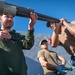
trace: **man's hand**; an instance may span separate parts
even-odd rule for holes
[[[3,40],[4,38],[9,39],[11,39],[11,34],[10,36],[9,32],[5,31],[0,31],[0,40]]]
[[[67,73],[65,72],[63,67],[58,65],[56,68],[56,69],[59,73],[61,75],[65,75]]]
[[[38,18],[38,17],[35,13],[31,12],[30,15],[30,22],[29,20],[28,30],[32,30],[34,26],[34,25],[36,22]]]
[[[63,19],[60,19],[60,22],[63,26],[66,21],[67,24],[67,20],[65,18],[61,18]]]

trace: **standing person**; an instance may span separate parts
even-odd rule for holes
[[[66,19],[62,18],[60,21],[60,23],[49,23],[48,21],[47,26],[49,27],[53,30],[52,39],[51,37],[52,41],[51,46],[56,47],[59,45],[63,46],[67,52],[68,53],[71,55],[71,64],[74,68],[75,66],[75,21],[73,21],[70,23],[68,23]]]
[[[20,35],[22,34],[15,32],[17,31],[12,31],[11,29],[13,25],[14,21],[13,18],[14,20],[14,16],[10,14],[6,13],[2,13],[4,14],[0,16],[1,27],[0,32],[0,55],[1,53],[0,58],[0,75],[27,75],[27,67],[24,55],[22,49],[26,49],[26,50],[28,49],[29,50],[33,47],[34,43],[34,30],[33,28],[35,23],[36,23],[38,16],[34,13],[31,12],[30,15],[30,20],[28,26],[28,31],[26,35],[27,36]]]
[[[46,39],[45,39],[41,41],[40,42],[40,47],[41,49],[38,53],[37,57],[44,71],[44,75],[57,75],[56,71],[57,72],[61,73],[59,74],[62,75],[66,74],[63,70],[66,63],[66,60],[62,57],[60,56],[55,52],[48,49],[48,43]],[[61,62],[61,63],[59,66],[58,61],[59,59]]]

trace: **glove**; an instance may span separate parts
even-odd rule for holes
[[[74,66],[75,68],[75,56],[71,56],[72,64],[71,62],[72,66]]]
[[[59,73],[61,75],[65,75],[67,73],[65,72],[63,67],[58,65],[56,68],[56,69]]]
[[[71,56],[71,60],[75,61],[75,56]]]
[[[72,71],[73,69],[68,67],[64,67],[64,70]]]

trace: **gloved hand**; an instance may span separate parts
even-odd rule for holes
[[[59,64],[56,68],[56,69],[59,73],[61,75],[65,75],[67,73],[63,70],[65,69],[61,66]]]
[[[64,70],[72,71],[73,69],[68,67],[64,67]]]
[[[75,61],[75,56],[71,56],[71,60]]]
[[[74,66],[75,68],[75,56],[71,56],[72,64],[71,62],[72,66]]]

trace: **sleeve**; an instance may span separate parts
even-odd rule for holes
[[[46,57],[44,56],[45,52],[43,51],[39,51],[37,57],[38,60],[40,57]]]
[[[28,31],[25,36],[22,37],[25,38],[21,40],[23,50],[24,49],[28,49],[28,50],[32,48],[34,44],[34,30],[28,30]]]

